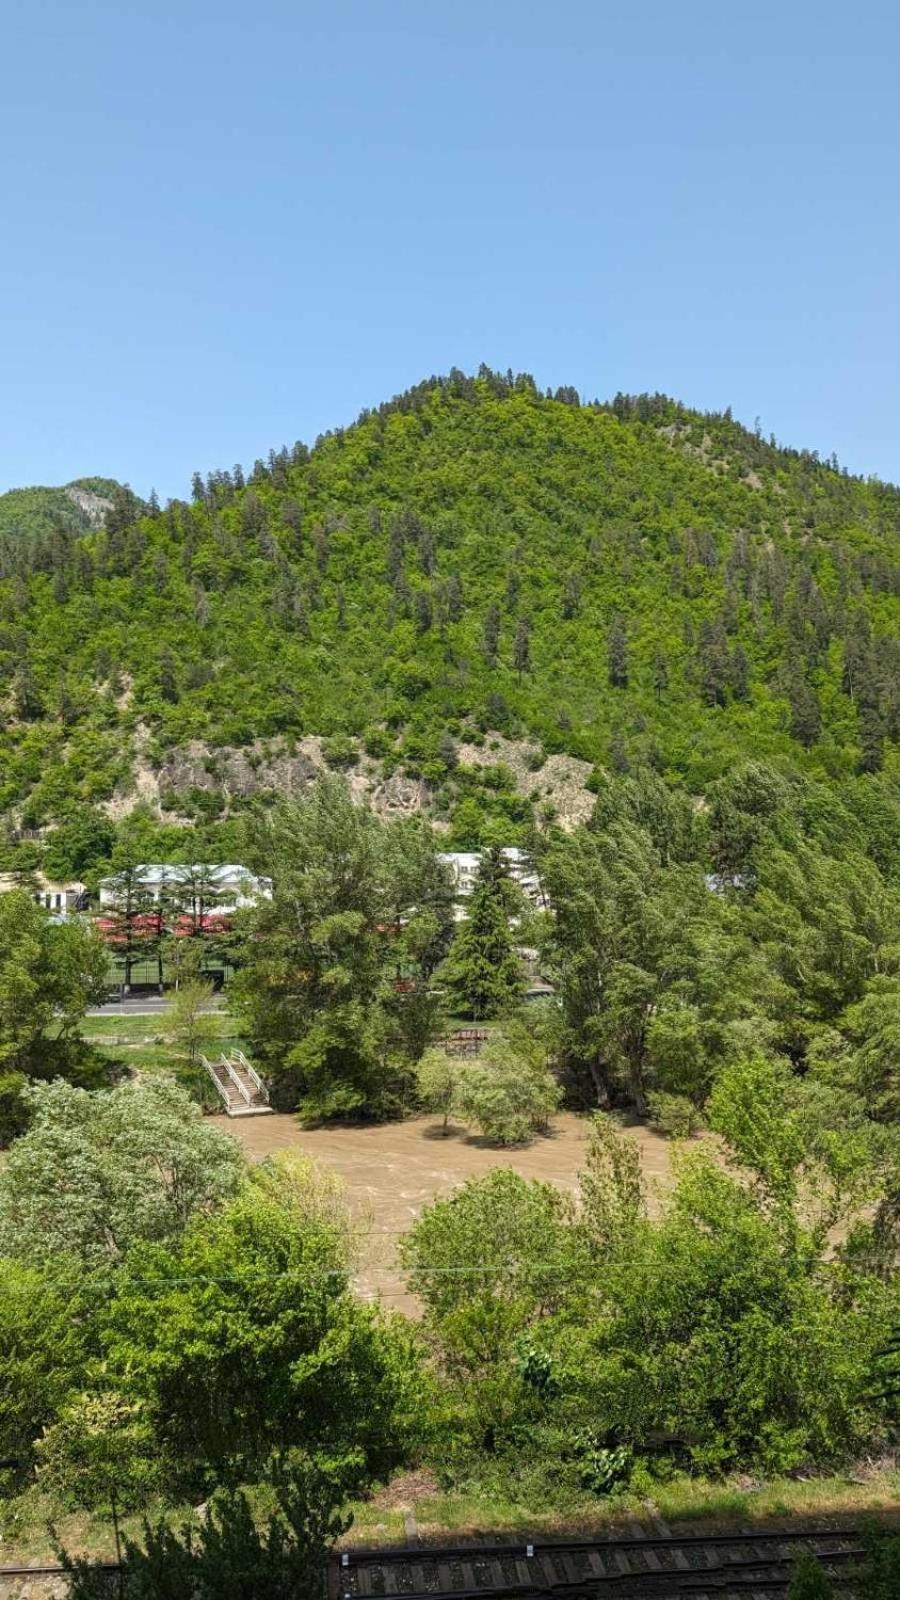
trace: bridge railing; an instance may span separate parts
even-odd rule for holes
[[[220,1062],[245,1103],[249,1106],[252,1101],[251,1093],[236,1072],[233,1064],[223,1053],[220,1058]]]
[[[265,1083],[241,1050],[235,1049],[233,1053],[233,1057],[248,1075],[265,1103],[269,1103],[269,1091]]]
[[[215,1066],[210,1061],[205,1054],[201,1053],[200,1058],[201,1062],[211,1079],[218,1093],[224,1102],[227,1110],[230,1104],[228,1095]]]

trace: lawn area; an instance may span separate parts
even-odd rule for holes
[[[183,1048],[169,1033],[170,1022],[165,1012],[155,1014],[88,1016],[84,1018],[80,1031],[84,1040],[95,1047],[101,1057],[117,1068],[140,1073],[164,1072],[173,1075],[205,1105],[217,1105],[217,1095],[201,1066],[200,1071],[191,1071]],[[199,1050],[210,1057],[235,1049],[246,1049],[246,1042],[237,1030],[236,1020],[221,1008],[209,1012],[209,1031],[200,1035]]]

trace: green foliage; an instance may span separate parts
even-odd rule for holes
[[[543,1061],[530,1059],[499,1032],[494,1032],[475,1060],[465,1063],[458,1071],[452,1103],[454,1110],[462,1120],[473,1123],[487,1139],[502,1145],[519,1143],[547,1128],[550,1115],[560,1106],[563,1090]]]
[[[110,1307],[106,1342],[108,1374],[142,1402],[165,1453],[190,1481],[233,1481],[262,1472],[272,1452],[296,1448],[357,1462],[353,1472],[360,1483],[399,1459],[413,1429],[415,1368],[410,1341],[385,1326],[349,1292],[345,1230],[324,1205],[296,1203],[303,1179],[298,1169],[288,1186],[250,1175],[239,1194],[213,1216],[196,1216],[178,1240],[165,1244],[143,1242],[134,1246],[118,1279],[116,1296]]]
[[[451,1056],[439,1048],[430,1048],[423,1054],[416,1066],[416,1088],[419,1099],[424,1108],[442,1116],[442,1131],[446,1136],[450,1116],[455,1104],[458,1080],[461,1069],[460,1058]]]
[[[524,990],[524,974],[513,944],[510,916],[515,905],[514,890],[501,850],[494,845],[483,852],[471,895],[467,902],[465,919],[459,928],[440,976],[457,1009],[476,1019],[504,1015],[516,1006]]]
[[[486,370],[429,381],[306,448],[275,452],[251,476],[213,471],[190,502],[150,508],[101,484],[113,503],[103,526],[91,527],[64,490],[24,490],[0,499],[0,675],[14,706],[0,741],[0,810],[24,804],[32,821],[66,821],[78,805],[95,805],[127,782],[137,752],[133,730],[149,726],[158,760],[196,739],[214,750],[320,734],[341,764],[351,756],[347,741],[394,733],[435,746],[450,723],[525,733],[548,749],[604,763],[612,748],[619,770],[647,762],[700,792],[746,754],[839,779],[893,765],[897,730],[897,489],[852,478],[806,452],[779,450],[720,414],[701,416],[661,396],[618,397],[612,405],[575,405]],[[450,812],[472,804],[463,770],[425,760]],[[177,805],[203,809],[189,782]],[[481,825],[495,812],[482,795],[474,805]]]
[[[121,486],[113,480],[97,477],[78,478],[63,488],[38,487],[10,490],[0,496],[0,542],[11,554],[14,540],[17,546],[23,544],[31,550],[45,541],[49,544],[89,532],[102,521],[106,510],[121,491]]]
[[[24,1073],[16,1071],[0,1071],[0,1147],[5,1147],[17,1136],[24,1131],[28,1124],[28,1111],[22,1093],[29,1082]]]
[[[400,1257],[409,1271],[411,1285],[422,1298],[431,1317],[442,1323],[484,1299],[510,1303],[526,1323],[560,1301],[562,1275],[570,1260],[571,1241],[565,1227],[572,1211],[563,1196],[549,1184],[525,1180],[507,1168],[496,1168],[483,1178],[470,1180],[448,1198],[436,1200],[422,1212],[410,1231],[400,1241]]]
[[[35,1444],[37,1483],[65,1504],[89,1508],[100,1505],[113,1493],[122,1507],[143,1505],[164,1484],[165,1468],[154,1431],[142,1407],[113,1392],[76,1394],[62,1405],[57,1416]]]
[[[832,1583],[819,1561],[812,1554],[804,1553],[798,1558],[793,1571],[788,1592],[788,1600],[833,1600],[834,1590]]]
[[[55,1057],[64,1060],[71,1034],[89,1004],[105,997],[107,957],[101,941],[79,923],[54,924],[23,889],[0,895],[0,1067],[33,1075],[41,1072],[46,1060]]]
[[[305,798],[274,806],[257,832],[253,849],[273,881],[273,895],[247,917],[235,997],[246,1018],[254,1049],[272,1077],[275,1097],[282,1106],[298,1107],[307,1119],[362,1115],[381,1116],[398,1111],[409,1088],[411,1067],[438,1028],[440,1013],[431,978],[446,949],[452,922],[452,896],[448,876],[437,860],[431,835],[417,821],[380,825],[369,808],[354,804],[345,783],[335,775],[322,778]]]
[[[881,1449],[890,1433],[878,1355],[897,1316],[900,835],[897,540],[900,495],[654,395],[584,406],[487,370],[431,381],[335,434],[242,473],[197,478],[191,503],[147,508],[118,491],[102,527],[67,524],[47,498],[0,502],[0,798],[7,866],[96,879],[109,861],[120,879],[115,921],[127,963],[145,954],[147,898],[136,862],[240,859],[273,878],[273,897],[240,920],[235,995],[277,1102],[310,1118],[391,1114],[420,1099],[506,1140],[542,1124],[564,1090],[581,1107],[625,1106],[686,1134],[700,1111],[725,1143],[734,1175],[700,1153],[678,1158],[675,1188],[652,1219],[645,1208],[635,1147],[603,1116],[592,1125],[578,1203],[500,1170],[426,1209],[400,1249],[425,1311],[426,1386],[408,1335],[352,1298],[353,1238],[334,1195],[309,1172],[273,1162],[253,1176],[168,1086],[130,1086],[99,1097],[21,1080],[76,1069],[74,1029],[105,976],[106,952],[76,923],[57,928],[21,893],[0,896],[0,1060],[6,1133],[20,1133],[0,1177],[0,1430],[4,1449],[72,1499],[91,1500],[111,1473],[133,1500],[272,1476],[274,1457],[302,1449],[339,1463],[345,1481],[363,1483],[419,1447],[457,1481],[489,1461],[500,1478],[540,1455],[545,1477],[607,1494],[650,1452],[697,1470],[794,1471]],[[305,780],[305,735],[320,735],[326,764],[413,779],[460,849],[520,843],[532,854],[552,911],[526,915],[490,849],[467,918],[454,928],[452,890],[424,822],[380,824],[334,773],[298,800],[273,802],[272,788]],[[276,1594],[287,1548],[316,1546],[281,1525],[272,1562],[238,1498],[206,1523],[202,1559],[180,1534],[148,1529],[146,1558],[129,1551],[127,1582],[144,1595],[167,1567],[179,1592],[253,1592],[247,1550]],[[474,1016],[503,1015],[504,1032],[476,1063],[449,1064],[427,1050],[444,1029],[440,989]],[[596,806],[587,827],[558,831],[544,784],[559,754],[590,762]],[[142,807],[114,831],[103,803],[129,792],[136,757],[156,768],[170,819]],[[512,938],[534,945],[557,994],[541,1014],[516,1015],[523,974]],[[498,735],[528,742],[532,780]],[[242,782],[218,776],[239,748]],[[193,1014],[181,1029],[189,1056],[197,1049]],[[469,742],[493,764],[468,766]]]
[[[156,1077],[91,1094],[59,1080],[31,1086],[23,1095],[34,1119],[28,1131],[16,1141],[0,1174],[0,1252],[27,1263],[53,1265],[65,1261],[91,1270],[117,1263],[137,1239],[168,1239],[177,1236],[195,1214],[208,1211],[236,1190],[243,1164],[236,1142],[203,1120],[199,1109],[172,1080]]]
[[[572,1438],[572,1454],[576,1457],[581,1483],[595,1495],[601,1497],[610,1493],[627,1481],[633,1461],[632,1450],[625,1446],[608,1447],[600,1442],[597,1435],[589,1430],[579,1430]]]
[[[93,880],[108,868],[116,838],[115,826],[99,811],[92,806],[79,806],[73,815],[65,819],[50,835],[43,853],[43,869],[51,880],[59,882]]]
[[[694,1103],[685,1096],[658,1091],[648,1096],[648,1106],[652,1125],[668,1137],[680,1139],[692,1137],[702,1125],[698,1109]]]
[[[867,1561],[859,1589],[861,1600],[889,1600],[898,1593],[900,1582],[900,1537],[877,1528],[870,1531],[868,1539]]]
[[[25,1479],[34,1459],[34,1446],[45,1427],[52,1424],[71,1391],[85,1381],[91,1354],[96,1348],[96,1300],[89,1285],[69,1277],[66,1263],[59,1279],[44,1275],[32,1267],[0,1259],[0,1458],[5,1464],[0,1480],[5,1484]]]
[[[796,1175],[813,1170],[820,1158],[820,1129],[796,1112],[767,1103],[763,1114],[781,1160],[755,1187],[732,1177],[702,1152],[678,1159],[675,1188],[654,1220],[645,1211],[636,1148],[604,1117],[593,1124],[578,1212],[555,1191],[500,1170],[427,1207],[400,1248],[412,1285],[423,1298],[457,1444],[442,1465],[451,1476],[465,1473],[479,1452],[511,1463],[526,1439],[539,1440],[561,1470],[605,1493],[637,1453],[652,1448],[701,1470],[721,1472],[737,1467],[778,1473],[845,1459],[852,1450],[886,1435],[887,1410],[873,1383],[877,1351],[891,1324],[894,1293],[851,1256],[835,1259],[827,1237],[807,1220],[807,1199]],[[719,1106],[739,1098],[739,1071]]]
[[[226,1595],[241,1596],[243,1600],[318,1600],[324,1590],[327,1556],[338,1537],[347,1529],[350,1519],[341,1513],[343,1497],[339,1483],[305,1461],[294,1459],[278,1468],[276,1505],[266,1524],[261,1528],[245,1492],[225,1489],[212,1498],[204,1518],[175,1530],[167,1520],[145,1525],[141,1542],[126,1538],[120,1592],[128,1600],[159,1600],[191,1595],[196,1600],[219,1600]],[[72,1600],[109,1600],[109,1575],[87,1562],[60,1552],[69,1577]]]
[[[220,1018],[210,1009],[215,987],[210,981],[189,975],[172,991],[166,1011],[166,1021],[169,1034],[183,1050],[192,1069],[196,1066],[202,1040],[214,1037],[220,1026]]]

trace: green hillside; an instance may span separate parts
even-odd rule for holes
[[[4,545],[8,539],[45,539],[59,533],[66,535],[82,533],[98,527],[121,487],[113,480],[99,477],[88,477],[75,480],[61,488],[35,487],[11,490],[0,495],[0,545]]]
[[[221,753],[244,750],[255,773],[292,756],[304,736],[324,736],[326,756],[340,766],[367,752],[382,769],[425,779],[432,807],[469,843],[485,818],[498,817],[513,835],[533,809],[502,770],[459,768],[458,743],[528,738],[534,771],[554,751],[623,770],[646,763],[697,794],[741,753],[839,780],[896,766],[900,703],[900,491],[748,432],[725,414],[699,415],[660,395],[581,405],[573,390],[542,395],[530,377],[482,373],[431,380],[344,428],[254,465],[195,477],[192,502],[145,508],[121,490],[104,524],[72,542],[51,526],[61,491],[19,491],[0,500],[0,681],[5,699],[0,810],[29,830],[67,818],[75,805],[127,799],[136,763],[157,777],[161,805],[220,829],[240,804],[189,778],[173,791],[173,754],[190,747],[213,775]],[[11,538],[12,526],[27,527],[31,540]]]

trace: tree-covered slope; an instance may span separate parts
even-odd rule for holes
[[[120,487],[114,480],[98,477],[88,477],[75,480],[61,488],[35,487],[11,490],[0,495],[0,545],[5,545],[8,538],[28,539],[52,537],[54,533],[75,534],[91,530],[100,526]]]
[[[249,747],[253,764],[311,734],[326,736],[334,760],[351,759],[350,737],[387,764],[425,776],[441,813],[451,818],[472,799],[455,764],[454,741],[491,730],[602,764],[650,763],[697,792],[739,755],[751,753],[839,778],[895,764],[900,703],[900,490],[849,476],[813,455],[780,449],[721,415],[699,415],[659,396],[581,405],[572,390],[545,397],[530,380],[483,371],[477,378],[434,379],[341,430],[255,465],[194,479],[192,502],[145,509],[121,490],[104,526],[73,540],[55,534],[1,544],[0,675],[4,707],[0,809],[33,827],[65,817],[75,804],[127,794],[137,752],[150,766],[195,740],[209,749]]]

